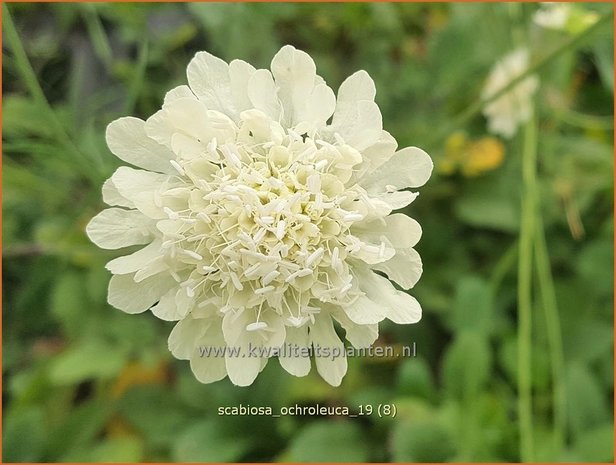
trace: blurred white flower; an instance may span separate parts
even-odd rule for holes
[[[401,189],[424,185],[432,171],[431,158],[415,146],[398,151],[395,139],[383,129],[373,81],[364,70],[351,75],[340,87],[337,98],[317,72],[310,55],[286,45],[274,56],[270,70],[256,69],[240,59],[228,63],[205,52],[198,53],[187,67],[188,86],[180,86],[167,93],[162,109],[145,121],[127,116],[109,124],[106,136],[109,149],[122,160],[142,169],[120,167],[103,186],[103,200],[111,206],[93,218],[86,228],[90,239],[101,248],[111,249],[147,244],[136,252],[110,261],[109,303],[130,314],[151,310],[157,317],[178,322],[169,336],[169,347],[175,358],[188,359],[196,377],[206,384],[228,376],[235,385],[250,385],[278,348],[282,367],[294,376],[305,376],[311,368],[308,347],[342,351],[344,347],[333,326],[337,320],[353,347],[367,347],[377,339],[379,322],[386,318],[400,324],[416,323],[422,315],[418,302],[375,271],[382,272],[406,290],[414,286],[422,273],[422,262],[413,247],[422,235],[420,225],[408,216],[391,211],[409,205],[418,194]],[[339,386],[348,366],[344,353],[337,357],[314,357],[318,372],[328,383]],[[210,356],[204,356],[203,348],[211,348]]]
[[[548,29],[563,30],[565,27],[572,11],[571,4],[559,2],[542,2],[540,8],[535,13],[532,20],[538,25],[544,28]]]
[[[532,114],[532,101],[539,84],[539,80],[534,74],[524,79],[507,92],[484,107],[483,113],[488,120],[488,128],[490,132],[501,135],[506,138],[511,138],[516,132],[519,125],[527,121]],[[529,54],[527,49],[517,49],[498,61],[490,73],[481,94],[482,99],[489,98],[512,81],[527,71],[529,64]]]

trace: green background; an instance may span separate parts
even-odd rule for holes
[[[486,137],[486,120],[479,114],[455,117],[477,103],[485,79],[494,62],[520,43],[529,42],[534,63],[583,32],[575,20],[566,31],[545,31],[532,24],[533,4],[10,4],[3,14],[3,460],[8,461],[613,461],[613,36],[611,19],[587,38],[565,46],[556,58],[540,68],[541,87],[535,98],[538,124],[537,192],[527,191],[521,174],[525,139],[533,146],[532,128],[521,129],[515,138],[504,142],[504,160],[476,175],[446,174],[438,168],[447,156],[446,142],[455,131],[465,131],[470,141]],[[352,72],[365,68],[375,80],[385,128],[403,145],[419,145],[432,155],[438,169],[407,212],[420,222],[425,232],[418,248],[424,262],[424,275],[412,292],[425,308],[422,322],[411,326],[382,325],[379,344],[417,344],[417,358],[352,359],[341,388],[330,388],[313,370],[307,378],[292,378],[273,360],[250,388],[236,388],[227,379],[209,386],[197,383],[187,363],[173,360],[166,348],[171,325],[146,314],[128,316],[106,304],[106,261],[118,254],[99,250],[86,239],[83,227],[103,207],[99,186],[120,163],[105,147],[104,127],[124,114],[146,118],[159,108],[167,89],[185,82],[185,67],[196,51],[206,50],[228,61],[237,57],[264,68],[277,50],[287,42],[312,54],[319,72],[334,89]],[[221,417],[216,408],[227,405],[280,406],[316,404],[334,406],[396,404],[397,417]],[[530,199],[539,203],[534,219],[544,225],[530,242],[520,236],[522,204]],[[519,314],[530,316],[532,339],[518,337]],[[585,4],[577,11],[611,15],[612,4]],[[532,299],[518,308],[518,284],[532,284]],[[518,385],[529,373],[530,392],[519,406]],[[531,423],[518,421],[528,410],[528,400],[532,407]],[[520,449],[520,432],[533,440]]]

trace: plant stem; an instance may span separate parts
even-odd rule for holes
[[[493,94],[483,99],[479,99],[473,104],[468,107],[454,118],[451,124],[446,125],[444,130],[439,132],[435,138],[430,143],[426,145],[429,149],[432,149],[452,132],[458,128],[463,126],[471,119],[481,112],[484,107],[508,92],[527,77],[540,71],[547,65],[564,53],[575,48],[593,33],[607,24],[612,24],[614,12],[612,11],[604,15],[594,24],[579,34],[567,40],[561,45],[538,60],[523,73],[519,75]]]
[[[532,349],[532,278],[533,246],[535,229],[537,190],[536,176],[537,128],[534,114],[526,124],[524,134],[524,144],[522,156],[522,179],[523,187],[522,196],[518,270],[518,376],[518,411],[520,434],[520,453],[522,462],[532,462],[534,457],[532,399],[532,361],[531,357]]]
[[[538,212],[536,220],[535,247],[537,273],[542,303],[546,320],[548,343],[550,353],[552,378],[553,414],[554,418],[555,446],[558,452],[562,451],[565,439],[566,417],[565,370],[561,327],[549,257],[542,218]]]

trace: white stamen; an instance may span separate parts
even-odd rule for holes
[[[163,209],[164,213],[168,215],[169,219],[175,220],[179,219],[179,214],[175,212],[168,207],[164,207]]]
[[[257,322],[246,325],[246,329],[248,331],[256,331],[268,328],[268,327],[267,323],[263,322]]]
[[[229,273],[231,280],[235,288],[240,291],[243,290],[243,286],[239,279],[239,278],[235,272],[231,271]]]
[[[343,217],[343,221],[348,222],[354,222],[359,221],[363,219],[363,215],[360,214],[356,212],[349,212],[351,213],[346,213]]]
[[[318,260],[322,257],[324,253],[324,248],[320,248],[316,250],[307,258],[305,263],[306,267],[310,267]]]
[[[185,171],[178,162],[174,160],[170,160],[170,164],[177,170],[179,174],[183,176],[185,175]]]
[[[255,290],[254,293],[257,295],[261,295],[268,292],[272,291],[276,288],[273,286],[265,286],[267,287],[260,288]]]
[[[189,256],[197,260],[202,260],[203,258],[201,255],[191,250],[183,250],[184,253]]]
[[[268,285],[268,284],[281,274],[280,273],[280,272],[276,270],[274,270],[272,271],[262,278],[262,282],[264,286]]]
[[[284,220],[282,220],[278,222],[276,229],[275,235],[280,241],[284,237],[286,224]]]

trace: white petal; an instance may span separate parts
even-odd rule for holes
[[[256,71],[249,80],[248,87],[248,96],[254,108],[261,111],[277,122],[281,117],[282,107],[277,95],[277,89],[271,73],[267,70],[260,69]]]
[[[397,190],[409,187],[419,187],[426,183],[432,172],[433,164],[428,154],[422,150],[416,147],[408,147],[399,151],[387,162],[375,171],[364,176],[359,182],[360,185],[370,192],[382,192],[386,190],[385,186],[394,186]]]
[[[187,76],[190,87],[200,100],[204,102],[208,109],[216,110],[226,114],[231,117],[235,117],[236,111],[233,105],[231,90],[231,82],[229,74],[229,66],[225,61],[206,52],[198,52],[188,65],[187,70]]]
[[[234,346],[241,350],[241,353],[246,355],[245,357],[234,355],[229,353],[229,351],[225,357],[225,367],[228,374],[229,378],[234,385],[241,386],[248,386],[252,384],[261,370],[262,368],[262,358],[257,356],[248,356],[250,344],[250,341],[242,339]]]
[[[356,111],[356,107],[359,101],[363,100],[374,101],[376,93],[376,88],[372,79],[366,71],[360,70],[350,76],[343,82],[339,88],[335,111],[332,123],[336,125],[344,124],[344,121],[348,120]]]
[[[291,327],[286,327],[285,353],[279,356],[279,361],[282,367],[289,373],[294,376],[301,377],[306,376],[309,372],[311,368],[310,356],[304,357],[300,355],[307,350],[310,345],[307,325],[299,328]],[[296,354],[298,356],[292,356]]]
[[[290,126],[294,126],[303,120],[306,110],[306,106],[315,85],[316,75],[316,65],[310,56],[306,53],[296,49],[292,46],[286,45],[272,58],[271,69],[278,88],[278,95],[283,106],[284,110],[284,122]]]
[[[177,289],[173,288],[161,298],[158,304],[151,308],[152,313],[159,318],[166,321],[177,321],[185,318],[194,303],[193,299],[188,296],[184,288]]]
[[[151,233],[152,221],[137,210],[126,210],[118,208],[109,208],[101,212],[93,218],[86,227],[86,232],[91,241],[103,249],[117,249],[129,246],[148,243],[151,239]]]
[[[416,299],[404,292],[395,289],[389,280],[378,275],[367,269],[356,267],[355,271],[361,290],[365,292],[368,298],[383,305],[387,318],[396,323],[401,324],[408,324],[415,323],[421,319],[421,308]]]
[[[388,277],[404,289],[410,289],[416,284],[421,276],[423,268],[421,259],[418,253],[413,248],[407,249],[397,249],[394,257],[385,262],[372,266],[372,270],[377,270],[386,273]]]
[[[359,325],[374,324],[378,323],[384,319],[386,315],[382,306],[374,302],[365,296],[360,296],[351,304],[342,308],[351,321]]]
[[[415,246],[421,237],[422,231],[421,227],[417,221],[402,213],[396,213],[388,216],[381,220],[376,220],[368,222],[355,223],[352,228],[352,232],[363,241],[373,244],[379,244],[384,236],[394,248],[409,248]]]
[[[345,348],[335,331],[332,320],[329,314],[325,313],[316,314],[314,325],[310,329],[310,340],[315,350],[315,361],[318,372],[324,380],[333,386],[339,386],[347,370],[347,362]],[[317,356],[317,350],[322,352],[326,350],[330,353],[329,357]],[[336,357],[331,356],[334,351],[339,355]]]
[[[172,152],[146,135],[145,128],[145,122],[140,119],[132,117],[123,117],[112,122],[107,126],[106,135],[106,141],[109,148],[117,157],[126,162],[144,169],[164,173],[170,173],[172,168],[169,162],[170,159],[175,158]]]
[[[415,200],[420,193],[415,192],[405,191],[395,191],[393,192],[387,192],[372,194],[372,198],[378,199],[379,201],[383,202],[388,205],[391,210],[395,210],[403,208],[407,206]]]
[[[204,347],[208,346],[212,349],[221,349],[225,347],[225,343],[219,319],[212,323],[208,328],[203,336],[197,340],[197,344],[190,357],[190,366],[196,378],[202,383],[211,383],[223,379],[227,374],[225,358],[211,351],[209,356],[205,356],[205,352],[201,353],[200,346]]]
[[[332,125],[332,129],[340,134],[346,143],[361,151],[374,144],[379,140],[382,134],[382,117],[378,105],[374,102],[366,100],[361,100],[354,106],[353,111],[349,111],[344,120],[342,120],[336,125]]]
[[[353,322],[342,309],[340,309],[333,313],[333,316],[340,324],[345,331],[347,340],[356,348],[361,348],[370,347],[378,337],[378,324],[369,324],[359,325]]]
[[[113,183],[110,177],[103,183],[102,190],[102,195],[103,201],[107,204],[111,206],[116,206],[125,207],[131,209],[135,209],[134,203],[130,201],[121,195]]]
[[[197,98],[188,85],[181,85],[174,88],[167,92],[164,98],[163,108],[164,108],[180,98],[191,98],[196,100]]]
[[[112,260],[105,265],[107,269],[114,274],[126,274],[133,273],[145,267],[153,261],[162,256],[161,247],[161,242],[157,240],[130,255],[122,256]]]
[[[246,62],[241,60],[234,60],[229,63],[229,69],[230,83],[232,94],[233,102],[238,114],[241,112],[252,108],[252,103],[248,96],[248,84],[251,78],[257,70],[253,66]]]
[[[189,360],[198,349],[197,342],[205,333],[212,323],[212,320],[204,319],[195,319],[188,317],[176,323],[169,336],[168,341],[168,348],[175,358],[183,360]]]
[[[108,302],[113,306],[127,313],[131,314],[144,312],[153,305],[177,283],[169,276],[162,274],[153,276],[139,283],[135,283],[133,275],[129,274],[127,275],[113,275],[109,283],[108,294]]]
[[[166,185],[168,184],[169,176],[157,173],[124,167],[119,167],[112,176],[111,179],[120,194],[135,204],[135,207],[150,218],[157,219],[167,218],[161,207],[157,205],[158,192]]]
[[[324,124],[332,115],[334,111],[336,103],[336,98],[332,89],[324,84],[315,86],[306,106],[306,110],[302,116],[302,121],[309,121]]]
[[[395,153],[398,146],[397,142],[394,137],[386,131],[382,131],[380,138],[374,143],[366,148],[362,152],[362,163],[356,167],[356,178],[360,179],[368,172],[376,169],[389,160]]]

